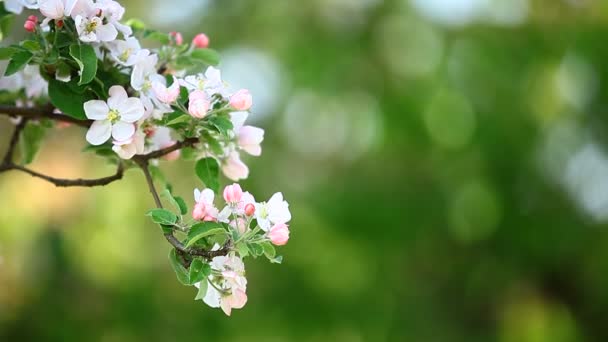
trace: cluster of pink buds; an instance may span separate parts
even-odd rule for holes
[[[33,15],[32,15],[28,17],[24,24],[24,27],[26,31],[31,32],[35,32],[38,21],[38,20],[37,16]]]

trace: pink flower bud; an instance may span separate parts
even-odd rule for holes
[[[170,35],[173,39],[176,45],[182,45],[183,41],[183,38],[181,33],[179,32],[170,32]]]
[[[203,33],[199,33],[201,34],[196,35],[193,40],[192,42],[195,47],[200,48],[206,48],[208,47],[210,42],[208,36]]]
[[[32,21],[28,20],[26,20],[24,24],[24,27],[26,31],[31,32],[35,32],[36,27],[36,23]]]
[[[252,105],[252,97],[250,93],[247,89],[242,89],[233,94],[230,98],[230,105],[237,110],[244,111],[250,109]]]
[[[35,23],[38,23],[38,17],[34,15],[31,15],[26,19]]]
[[[255,212],[255,206],[252,204],[250,203],[245,206],[244,211],[246,215],[252,217]]]
[[[206,116],[208,111],[210,107],[210,103],[205,93],[201,91],[195,91],[190,94],[189,99],[189,106],[188,111],[190,115],[196,118],[202,118]]]
[[[273,244],[279,246],[285,245],[288,242],[290,233],[287,225],[283,223],[279,223],[270,228],[268,235],[268,237]]]
[[[230,185],[225,187],[223,194],[224,200],[228,203],[236,203],[240,202],[241,198],[242,198],[243,192],[240,186],[241,185],[234,183],[236,184]]]
[[[197,202],[194,207],[192,214],[193,219],[200,221],[204,220],[206,216],[206,208],[205,204],[201,202]]]

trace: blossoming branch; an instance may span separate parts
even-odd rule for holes
[[[0,48],[0,59],[4,60],[5,73],[0,80],[0,114],[8,115],[16,125],[6,153],[0,163],[0,172],[20,171],[60,186],[103,186],[121,179],[125,169],[138,168],[143,172],[156,207],[146,213],[160,227],[165,239],[172,245],[169,260],[181,284],[198,288],[195,299],[201,299],[209,306],[222,309],[227,315],[247,303],[244,257],[263,257],[278,264],[283,259],[276,254],[275,247],[288,243],[291,214],[282,193],[276,193],[267,201],[258,201],[235,182],[222,190],[223,205],[216,206],[215,196],[220,194],[220,170],[229,180],[236,181],[249,177],[249,169],[241,158],[242,153],[260,157],[264,133],[262,129],[245,124],[253,103],[252,95],[245,88],[231,93],[220,75],[218,53],[208,48],[211,40],[204,34],[198,34],[187,44],[179,32],[164,33],[150,29],[138,20],[122,21],[126,10],[115,0],[5,0],[0,11],[0,23],[9,23],[25,9],[40,11],[24,20],[23,29],[29,33],[25,41]],[[88,130],[83,135],[88,145],[83,151],[95,153],[116,166],[116,174],[98,179],[62,179],[40,173],[27,167],[33,160],[46,131],[53,128],[61,129],[67,125],[78,125]],[[195,188],[191,211],[183,198],[175,195],[156,166],[161,158],[165,160],[196,160],[194,172],[206,187],[201,190]],[[143,41],[156,41],[159,48],[151,49],[143,47]],[[21,146],[20,162],[15,161],[17,146]],[[155,183],[164,183],[160,192]],[[0,25],[1,31],[9,25]]]

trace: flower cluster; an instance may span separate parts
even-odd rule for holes
[[[219,171],[233,181],[248,178],[249,170],[242,160],[242,152],[259,157],[265,130],[245,124],[253,104],[252,94],[246,89],[230,89],[217,68],[219,56],[210,46],[209,36],[199,33],[188,43],[179,32],[164,33],[150,29],[138,20],[122,21],[126,10],[115,0],[6,0],[2,3],[8,12],[19,14],[25,9],[39,11],[25,19],[23,28],[30,36],[23,42],[0,48],[0,59],[9,60],[2,64],[5,70],[0,82],[0,103],[18,106],[47,108],[50,102],[57,117],[87,128],[85,138],[89,145],[84,151],[92,151],[122,168],[139,167],[144,171],[158,207],[147,212],[153,221],[159,224],[166,238],[173,246],[170,259],[179,281],[186,285],[200,288],[197,297],[212,307],[220,307],[229,316],[232,309],[243,307],[247,300],[245,270],[242,258],[263,256],[276,263],[282,261],[273,247],[285,245],[289,238],[290,210],[281,193],[276,193],[266,202],[256,202],[255,198],[236,184],[225,187],[223,194],[225,205],[219,209],[214,202],[215,194],[219,192]],[[195,173],[207,188],[194,191],[195,203],[187,219],[188,209],[184,200],[172,194],[168,182],[162,196],[174,206],[174,211],[163,208],[149,170],[159,157],[169,161],[179,159],[196,160]],[[161,46],[153,49],[144,46],[147,40],[155,40]]]

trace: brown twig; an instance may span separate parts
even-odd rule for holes
[[[200,256],[209,260],[217,256],[227,255],[230,250],[231,243],[229,240],[220,250],[212,251],[195,248],[188,248],[178,239],[174,236],[173,232],[163,234],[165,235],[166,240],[180,252],[186,254],[193,256]],[[147,160],[137,162],[145,176],[149,190],[153,197],[156,205],[159,208],[163,208],[159,195],[155,187],[152,176],[149,170],[149,166]]]
[[[111,176],[95,179],[64,179],[48,176],[12,162],[15,148],[19,140],[22,131],[25,127],[27,120],[41,119],[43,118],[72,123],[82,127],[88,127],[92,124],[90,120],[79,120],[65,115],[53,113],[52,108],[45,109],[37,108],[21,108],[0,105],[0,113],[13,117],[21,117],[22,121],[17,125],[9,143],[9,147],[0,166],[0,173],[5,171],[16,170],[47,181],[59,187],[88,187],[103,186],[123,178],[124,170],[123,164],[119,161],[116,173]],[[136,155],[132,159],[143,171],[151,194],[157,207],[162,208],[162,204],[149,169],[149,160],[156,159],[183,148],[193,146],[198,142],[198,138],[187,138],[168,147],[142,155]],[[171,233],[164,234],[166,240],[182,254],[193,256],[200,256],[209,260],[217,256],[225,255],[230,251],[231,241],[227,242],[220,250],[212,251],[196,248],[188,248]]]
[[[92,120],[81,120],[62,114],[58,114],[54,113],[52,107],[42,108],[33,107],[25,108],[13,106],[0,105],[0,115],[7,115],[13,117],[21,117],[25,119],[48,119],[56,121],[66,122],[74,124],[83,127],[88,127],[92,124]]]
[[[91,187],[104,186],[123,178],[124,170],[122,163],[120,161],[115,174],[107,177],[92,179],[65,179],[48,176],[19,165],[13,163],[3,164],[0,168],[0,172],[12,170],[20,171],[28,174],[34,177],[42,179],[51,183],[58,187]]]

